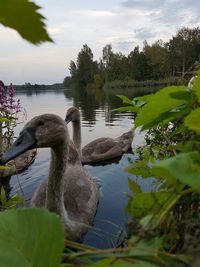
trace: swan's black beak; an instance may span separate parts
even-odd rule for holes
[[[72,118],[71,120],[71,116],[66,115],[65,120],[65,121],[67,125],[70,121],[71,123]]]
[[[36,146],[36,140],[34,135],[34,131],[31,130],[33,129],[24,129],[20,135],[13,144],[10,149],[3,154],[0,160],[0,164],[2,165],[7,163],[9,161],[27,151],[30,149],[35,148]]]

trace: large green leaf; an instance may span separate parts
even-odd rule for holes
[[[171,175],[171,180],[173,176],[174,177],[180,181],[182,183],[190,186],[196,190],[200,192],[200,153],[196,151],[192,152],[186,153],[183,153],[178,155],[172,158],[167,159],[160,162],[154,165],[152,172],[156,174],[156,172],[163,173],[163,178],[164,178],[168,179]]]
[[[0,0],[0,23],[6,26],[16,30],[23,38],[30,42],[34,44],[39,44],[43,42],[48,41],[52,42],[52,40],[47,33],[44,21],[44,17],[36,11],[41,8],[34,3],[27,0]]]
[[[106,259],[96,262],[97,263],[92,263],[92,265],[88,265],[88,266],[95,267],[106,267],[110,266],[115,267],[133,267],[131,266],[138,267],[155,267],[159,265],[157,265],[152,263],[145,261],[147,262],[142,261],[138,261],[134,259],[131,260],[130,257],[128,260],[124,259],[110,258],[112,259]]]
[[[187,101],[186,94],[189,98],[189,94],[187,91],[186,93],[187,87],[183,86],[170,86],[172,87],[167,87],[163,89],[155,94],[151,95],[151,97],[148,97],[148,101],[146,105],[143,106],[135,121],[135,126],[137,127],[142,125],[142,130],[144,130],[152,127],[156,125],[160,122],[164,122],[162,121],[170,116],[171,120],[176,114],[181,112],[188,100]],[[174,109],[177,108],[177,110]]]
[[[64,248],[64,232],[63,227],[58,217],[54,214],[42,209],[20,209],[16,210],[11,210],[0,213],[0,266],[11,267],[15,266],[26,267],[34,266],[43,267],[53,267],[60,266],[60,262],[63,248]]]
[[[134,104],[133,101],[126,96],[122,95],[115,95],[118,97],[123,101],[121,102],[132,105]]]
[[[195,110],[190,113],[185,119],[184,123],[186,126],[192,130],[193,130],[198,134],[200,134],[200,108],[199,108]]]
[[[122,112],[125,111],[129,111],[135,113],[133,112],[137,112],[140,110],[136,107],[132,106],[123,106],[125,107],[120,107],[113,110],[114,111]]]
[[[172,195],[172,193],[168,192],[143,192],[135,195],[133,199],[129,202],[128,208],[127,208],[129,213],[130,213],[135,217],[140,217],[145,216],[149,214],[156,213],[158,213],[163,206],[165,205],[166,201],[170,199]]]

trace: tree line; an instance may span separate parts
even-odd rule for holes
[[[99,61],[95,60],[91,48],[86,44],[84,44],[77,57],[76,62],[71,60],[69,68],[70,76],[65,77],[64,82],[64,86],[74,86],[78,88],[102,87],[105,83],[119,80],[123,81],[128,79],[136,81],[158,80],[173,77],[178,77],[185,78],[199,65],[200,51],[200,27],[192,28],[183,27],[167,42],[159,40],[150,45],[145,40],[143,43],[143,47],[141,51],[138,45],[126,56],[120,52],[114,53],[111,44],[107,44],[102,51],[102,56]]]

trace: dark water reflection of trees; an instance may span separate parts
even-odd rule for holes
[[[20,94],[30,96],[34,95],[47,94],[47,98],[49,92],[53,92],[55,94],[63,94],[67,100],[73,100],[73,105],[81,109],[83,121],[87,121],[91,125],[95,124],[96,118],[97,120],[98,110],[104,113],[105,121],[107,123],[113,123],[117,119],[119,115],[117,112],[113,112],[113,108],[114,109],[123,105],[121,99],[116,96],[118,94],[122,94],[127,96],[131,99],[136,96],[145,94],[143,90],[141,90],[141,94],[131,89],[121,90],[120,92],[113,90],[106,92],[102,90],[98,89],[89,91],[83,89],[77,88],[72,89],[66,88],[62,85],[60,83],[58,87],[54,86],[46,86],[43,88],[38,88],[32,87],[24,89],[23,87],[17,87],[16,93],[20,98]]]
[[[116,117],[116,113],[111,111],[114,109],[122,105],[122,103],[120,99],[114,94],[112,94],[106,93],[100,90],[97,90],[89,93],[84,90],[83,91],[79,90],[75,90],[65,89],[64,94],[67,99],[72,98],[73,98],[74,106],[79,107],[82,111],[82,116],[84,121],[95,122],[97,113],[96,111],[100,109],[104,112],[105,116],[105,121],[111,124]]]

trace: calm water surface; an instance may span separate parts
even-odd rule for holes
[[[64,118],[67,108],[74,106],[79,107],[81,113],[82,125],[82,141],[83,145],[97,138],[109,136],[114,138],[131,129],[133,125],[133,118],[131,113],[117,113],[111,112],[113,108],[117,108],[121,105],[121,101],[114,95],[103,95],[97,92],[95,94],[85,95],[81,93],[73,93],[68,90],[60,91],[38,91],[18,92],[17,96],[21,101],[21,105],[25,108],[28,120],[37,115],[44,113],[53,113],[59,115]],[[127,194],[129,190],[127,182],[128,177],[138,181],[144,191],[150,191],[150,184],[146,181],[126,173],[124,169],[128,164],[130,159],[135,160],[134,154],[124,154],[120,160],[96,166],[92,166],[86,165],[85,168],[95,177],[100,181],[101,187],[101,195],[97,212],[94,223],[94,227],[88,232],[84,238],[84,243],[101,248],[111,247],[119,242],[121,236],[125,228],[128,217],[124,210],[127,202]],[[32,194],[39,184],[46,176],[48,172],[50,153],[49,149],[38,149],[38,154],[33,164],[25,171],[21,174],[12,176],[10,182],[10,195],[17,193],[23,195],[26,200],[27,205],[29,205]],[[133,147],[143,139],[137,132]],[[25,123],[21,123],[16,128],[16,135],[17,135]]]

